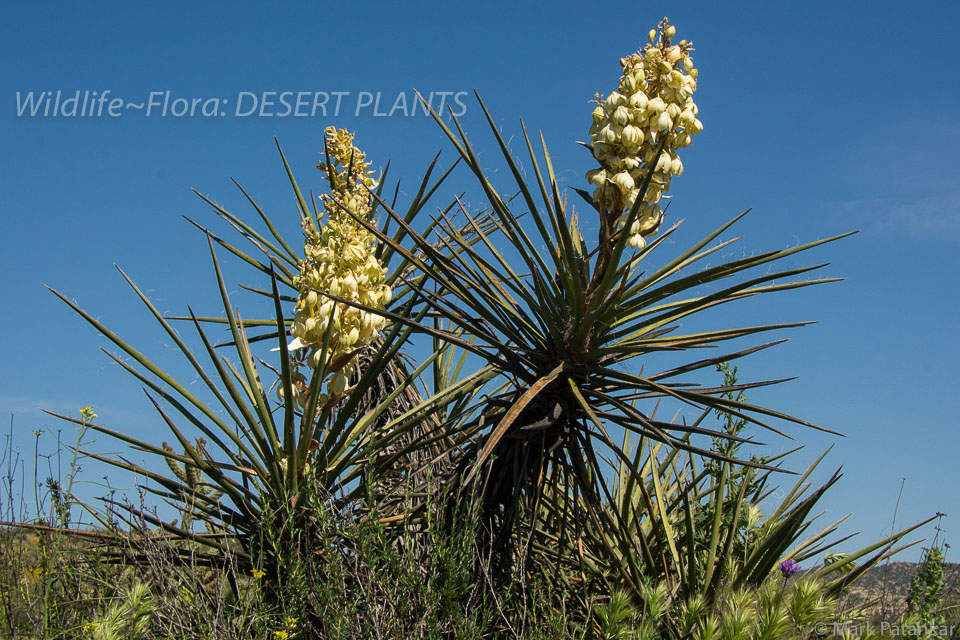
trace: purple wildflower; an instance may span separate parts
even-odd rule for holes
[[[785,560],[779,564],[779,568],[784,578],[788,578],[796,573],[800,572],[802,569],[796,561],[792,559]]]

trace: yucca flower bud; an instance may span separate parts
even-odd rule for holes
[[[619,106],[623,103],[623,97],[619,92],[614,91],[609,94],[604,104],[606,111],[611,113]]]
[[[654,171],[658,173],[665,173],[669,171],[672,165],[672,160],[669,154],[665,152],[659,158],[655,167]]]
[[[348,196],[345,201],[345,205],[348,211],[355,214],[358,212],[358,203],[356,199],[352,196]]]
[[[656,128],[661,131],[665,131],[670,130],[673,126],[673,122],[670,116],[667,112],[663,112],[658,118],[656,124]]]
[[[348,381],[346,375],[342,372],[337,372],[328,384],[328,393],[336,397],[340,396],[345,392]]]
[[[647,106],[648,102],[648,98],[645,94],[641,92],[637,92],[629,98],[629,105],[637,109],[642,109]]]
[[[332,315],[337,312],[337,307],[336,303],[332,300],[326,299],[320,306],[317,312],[320,317],[328,318]]]
[[[638,147],[643,141],[643,134],[641,129],[632,125],[626,125],[621,134],[622,141],[629,147]]]
[[[657,203],[662,197],[662,190],[655,185],[651,184],[648,188],[646,193],[644,197],[644,201],[651,203]]]
[[[355,276],[351,273],[347,273],[340,281],[343,289],[348,295],[353,295],[357,290],[357,281]]]
[[[345,336],[342,336],[341,341],[342,344],[347,347],[351,347],[357,343],[359,339],[359,331],[358,327],[354,326],[349,331]]]
[[[660,207],[656,205],[652,205],[641,220],[639,227],[639,233],[643,234],[647,234],[658,227],[661,223],[663,215]]]
[[[612,125],[608,124],[602,128],[598,134],[599,140],[605,142],[609,143],[613,143],[617,141],[618,136],[616,131]]]
[[[672,25],[668,25],[664,30],[664,35],[668,38],[673,38],[676,34],[676,28]]]
[[[328,283],[328,290],[330,294],[335,296],[339,296],[341,292],[341,287],[339,279],[333,277]]]
[[[630,121],[630,113],[625,106],[620,106],[616,108],[613,114],[613,120],[615,124],[621,127],[627,125]]]
[[[627,193],[634,188],[634,180],[628,172],[620,172],[614,177],[613,181],[623,193]]]
[[[652,44],[655,41],[656,37],[656,29],[652,29],[648,32],[647,37],[648,41]]]
[[[607,174],[605,170],[601,169],[595,169],[588,172],[586,177],[589,183],[598,186],[602,185],[607,179]]]

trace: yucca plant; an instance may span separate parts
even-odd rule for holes
[[[689,382],[689,375],[777,344],[773,342],[686,362],[657,373],[637,373],[647,353],[682,352],[806,323],[727,328],[693,333],[679,332],[681,322],[702,311],[741,299],[828,282],[834,278],[796,279],[824,264],[776,271],[769,264],[839,238],[830,238],[696,270],[699,262],[734,242],[718,240],[744,213],[660,266],[646,269],[677,225],[653,238],[664,217],[659,204],[673,177],[683,171],[677,153],[702,128],[691,96],[697,82],[687,41],[674,44],[675,28],[664,20],[644,50],[622,60],[623,74],[617,90],[598,100],[589,148],[601,167],[587,174],[597,188],[592,194],[580,190],[587,215],[598,217],[600,230],[596,242],[588,244],[579,230],[578,213],[559,184],[545,143],[540,139],[540,156],[523,127],[532,180],[527,181],[482,101],[478,100],[518,191],[515,200],[499,195],[456,117],[448,127],[439,113],[432,114],[482,189],[496,234],[489,234],[458,199],[456,214],[474,229],[475,239],[461,235],[451,211],[437,214],[441,241],[417,232],[389,204],[378,198],[384,213],[407,230],[406,243],[398,243],[359,219],[390,248],[410,260],[426,282],[405,281],[418,294],[417,313],[444,318],[448,328],[431,327],[406,315],[386,313],[392,321],[430,334],[473,353],[499,376],[470,416],[448,430],[457,449],[458,470],[451,480],[466,487],[479,478],[492,550],[506,567],[539,535],[541,545],[555,548],[575,539],[578,528],[602,526],[604,504],[612,499],[608,458],[641,478],[640,460],[621,445],[623,433],[730,464],[736,462],[720,449],[699,446],[697,436],[737,441],[739,437],[701,422],[691,425],[660,420],[647,408],[663,398],[708,411],[720,410],[780,434],[766,419],[772,417],[811,427],[816,425],[727,396],[727,386],[700,387]],[[548,521],[534,516],[546,499],[557,517]],[[698,288],[716,283],[725,285],[708,294],[697,293]],[[748,467],[773,468],[761,462],[746,460]],[[764,381],[739,385],[744,389],[776,382]]]
[[[619,463],[611,483],[611,493],[594,522],[581,523],[573,540],[546,537],[546,544],[532,546],[539,559],[550,559],[565,577],[566,591],[579,600],[584,611],[592,610],[603,594],[617,593],[627,598],[636,612],[650,600],[649,584],[661,585],[676,602],[700,603],[697,608],[717,606],[724,593],[759,589],[773,578],[788,577],[801,570],[801,563],[809,567],[804,575],[816,580],[818,593],[832,600],[878,562],[916,543],[902,543],[904,537],[931,520],[924,521],[850,554],[832,551],[850,538],[835,535],[845,517],[823,528],[814,528],[822,514],[812,515],[817,502],[840,477],[839,471],[818,488],[809,480],[827,454],[823,454],[785,491],[776,486],[776,471],[702,456],[628,434],[620,447],[633,458]],[[563,522],[570,511],[557,510],[558,501],[550,494],[540,506],[538,526],[550,531],[575,525]],[[727,394],[743,400],[736,370],[721,362]],[[753,465],[782,466],[794,450],[778,456],[752,457]],[[720,415],[727,433],[746,435],[739,420],[730,415]],[[723,443],[725,456],[741,457],[742,442]],[[685,616],[678,614],[669,619],[678,626]],[[707,419],[711,412],[706,409],[694,425]],[[673,635],[685,635],[676,628]]]
[[[744,581],[745,568],[743,559],[727,558],[722,562],[726,571],[708,574],[704,577],[657,575],[655,568],[641,577],[643,581],[635,585],[631,580],[613,579],[605,586],[610,598],[595,595],[588,607],[588,628],[595,638],[635,637],[640,638],[682,638],[754,640],[824,637],[864,621],[869,612],[863,608],[842,609],[838,605],[839,592],[849,584],[847,574],[860,573],[896,551],[891,540],[882,541],[849,557],[850,567],[855,559],[880,550],[856,568],[848,571],[829,565],[804,571],[793,558],[809,559],[818,552],[811,547],[835,529],[834,525],[797,544],[786,554],[790,558],[758,578]],[[758,540],[753,547],[771,547],[770,543]],[[897,541],[908,532],[904,531],[896,536]],[[821,549],[834,545],[821,542]]]
[[[332,513],[356,511],[374,488],[380,518],[399,523],[413,516],[408,493],[422,490],[403,482],[403,470],[441,453],[442,437],[431,433],[443,413],[464,404],[493,376],[487,368],[460,379],[451,371],[442,389],[425,400],[414,385],[424,370],[456,355],[448,344],[442,345],[411,372],[399,357],[413,330],[398,323],[386,327],[378,313],[390,306],[392,288],[410,264],[397,258],[388,272],[384,246],[335,213],[350,202],[353,215],[362,199],[364,221],[374,220],[373,199],[357,186],[370,187],[375,182],[349,134],[331,129],[327,131],[326,162],[321,164],[331,188],[323,197],[325,221],[315,199],[310,210],[281,152],[298,205],[306,237],[303,257],[293,250],[255,203],[268,231],[265,236],[205,197],[221,216],[262,254],[259,259],[205,230],[222,301],[223,317],[164,317],[125,273],[121,273],[203,382],[203,395],[180,382],[61,293],[53,292],[111,341],[131,360],[107,353],[140,382],[177,445],[151,443],[96,422],[88,427],[166,460],[174,475],[167,476],[120,458],[88,453],[91,457],[132,472],[149,481],[146,490],[181,510],[179,522],[166,522],[148,510],[116,502],[136,520],[158,527],[173,540],[189,542],[183,553],[206,549],[211,562],[237,557],[239,564],[279,582],[281,556],[299,548],[309,556],[312,509],[318,495],[328,500]],[[232,304],[215,249],[219,245],[269,277],[267,288],[244,287],[271,300],[275,312],[271,318],[243,318]],[[328,305],[318,304],[318,251],[329,248],[356,253],[354,261],[335,255],[326,287],[341,286],[340,295],[351,295],[345,284],[352,282],[353,300]],[[433,160],[403,220],[411,221],[447,175],[432,182]],[[176,320],[190,323],[199,340],[201,354],[197,356],[173,325]],[[403,287],[393,303],[404,316],[422,319],[425,313],[403,298]],[[228,340],[218,345],[203,325],[227,328]],[[263,342],[272,343],[279,363],[273,367],[264,358],[272,352],[258,349]],[[374,306],[359,315],[350,303],[359,300]],[[316,330],[321,313],[327,313],[323,329]],[[401,228],[391,238],[398,242],[407,231]],[[203,532],[192,527],[194,521],[204,524]],[[390,471],[395,475],[389,482],[380,482]],[[199,441],[190,438],[190,431],[201,433]]]
[[[724,462],[715,476],[697,456],[642,439],[634,445],[624,443],[624,449],[632,452],[639,474],[634,475],[626,463],[621,465],[613,484],[611,500],[605,504],[596,526],[585,526],[577,547],[556,554],[569,560],[568,575],[600,583],[599,589],[620,588],[641,601],[644,582],[659,580],[680,597],[702,596],[709,602],[728,589],[757,588],[773,574],[794,572],[804,563],[823,561],[809,572],[821,581],[825,595],[835,597],[877,563],[916,543],[900,544],[904,537],[932,520],[920,522],[855,552],[840,554],[831,551],[850,538],[834,536],[845,517],[822,528],[813,528],[821,515],[812,515],[819,498],[842,476],[838,471],[818,488],[809,479],[825,457],[821,455],[777,501],[773,496],[781,494],[769,471]],[[780,464],[790,453],[763,460],[764,464]]]

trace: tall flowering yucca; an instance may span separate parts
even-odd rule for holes
[[[318,168],[326,172],[330,183],[330,193],[319,196],[324,208],[316,222],[308,215],[303,224],[306,237],[303,260],[295,282],[300,291],[290,335],[294,337],[289,349],[302,352],[305,363],[313,368],[335,364],[336,369],[327,385],[327,394],[334,398],[343,394],[355,366],[355,354],[360,348],[373,342],[385,323],[385,317],[333,300],[333,296],[375,308],[383,308],[391,299],[391,288],[384,283],[385,269],[375,255],[377,239],[353,217],[371,220],[373,213],[372,198],[369,191],[378,185],[363,152],[353,146],[354,134],[328,126],[325,133],[327,163],[319,163]]]
[[[685,40],[672,44],[677,29],[664,18],[656,29],[649,31],[647,44],[642,51],[621,59],[623,70],[618,87],[606,96],[598,95],[591,128],[591,150],[601,167],[587,172],[587,180],[596,187],[593,194],[594,201],[606,212],[619,217],[623,211],[632,209],[640,193],[640,187],[651,169],[654,173],[629,233],[629,243],[634,249],[645,246],[644,237],[654,234],[662,221],[662,211],[659,203],[669,188],[671,179],[684,171],[677,149],[691,145],[692,136],[702,132],[702,125],[697,117],[698,109],[692,98],[697,86],[697,73],[690,55],[693,45]],[[661,144],[664,151],[651,168]]]
[[[720,352],[725,342],[793,325],[732,327],[689,333],[683,328],[694,314],[741,299],[830,280],[793,280],[813,267],[780,271],[766,265],[825,242],[821,241],[697,269],[705,258],[730,242],[709,246],[742,216],[733,219],[656,268],[644,261],[676,227],[647,242],[662,222],[661,200],[684,165],[678,155],[702,130],[693,96],[698,85],[689,42],[676,40],[676,28],[665,19],[648,35],[649,46],[621,60],[622,73],[616,90],[598,97],[588,146],[600,166],[587,174],[594,193],[574,188],[599,215],[598,242],[588,245],[579,229],[580,216],[565,197],[545,141],[541,137],[542,161],[525,129],[524,141],[529,157],[526,176],[494,118],[480,101],[480,105],[519,191],[516,200],[503,199],[455,116],[451,128],[438,113],[431,112],[481,186],[489,211],[474,217],[462,207],[480,238],[479,244],[461,238],[443,217],[443,249],[411,234],[417,247],[404,250],[436,285],[437,294],[424,295],[417,316],[441,319],[448,328],[426,327],[404,318],[396,319],[481,357],[502,384],[487,391],[474,414],[464,410],[447,432],[457,431],[457,486],[475,488],[482,521],[480,547],[493,566],[505,570],[551,565],[561,574],[582,572],[581,532],[589,521],[609,535],[596,546],[600,574],[613,564],[617,578],[637,584],[643,568],[622,566],[637,556],[636,508],[608,510],[611,475],[644,494],[645,505],[676,504],[657,478],[651,492],[639,488],[645,464],[655,456],[650,447],[733,462],[721,452],[701,448],[705,438],[738,439],[718,425],[664,421],[656,416],[661,399],[702,410],[723,411],[767,429],[769,416],[809,426],[814,425],[725,395],[753,385],[701,386],[689,376],[777,343]],[[675,539],[667,537],[677,526],[673,518],[664,516],[664,532],[646,530],[642,544],[645,563],[658,554],[674,567],[681,565]],[[653,371],[663,354],[701,353],[708,346],[716,354]],[[486,222],[509,243],[510,252],[499,252],[481,223]],[[566,567],[553,551],[569,542]],[[627,461],[619,475],[610,473],[610,461]],[[747,460],[744,465],[766,467],[765,463]],[[684,570],[697,571],[698,559]]]

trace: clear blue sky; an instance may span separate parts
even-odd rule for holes
[[[138,387],[96,349],[106,342],[43,288],[45,283],[65,292],[127,338],[169,363],[176,357],[111,266],[121,264],[166,312],[216,311],[205,240],[180,215],[217,224],[191,186],[238,212],[253,214],[228,180],[235,176],[292,235],[297,216],[272,142],[278,137],[303,184],[321,186],[315,166],[325,125],[349,127],[374,161],[394,160],[392,173],[413,184],[432,154],[446,146],[438,129],[423,116],[375,117],[372,106],[356,109],[361,92],[381,93],[380,113],[388,110],[401,93],[479,90],[507,133],[519,133],[518,117],[545,133],[563,179],[578,185],[591,160],[574,142],[587,138],[591,96],[612,89],[619,74],[618,58],[641,46],[646,32],[666,13],[693,44],[701,81],[697,99],[705,131],[683,157],[687,172],[674,182],[672,213],[688,219],[680,239],[689,243],[748,206],[755,210],[739,226],[741,252],[766,251],[859,228],[861,234],[817,251],[808,261],[833,262],[821,272],[847,281],[745,305],[718,320],[727,324],[819,319],[819,324],[789,333],[790,343],[741,364],[745,378],[800,376],[798,381],[752,395],[752,399],[845,433],[819,475],[843,464],[846,476],[823,500],[831,521],[853,510],[849,528],[865,545],[889,530],[901,479],[907,477],[898,522],[904,524],[943,511],[947,541],[960,529],[956,461],[960,445],[954,401],[960,355],[956,333],[960,227],[958,162],[960,99],[954,29],[960,14],[955,2],[761,2],[605,3],[602,10],[575,3],[356,3],[249,6],[233,3],[163,3],[150,6],[28,3],[0,8],[0,122],[3,315],[0,320],[0,416],[15,414],[15,442],[26,451],[34,430],[63,428],[37,411],[38,406],[70,412],[92,403],[104,421],[143,437],[165,437]],[[170,92],[170,98],[225,100],[222,116],[176,117],[124,107],[122,117],[31,117],[17,114],[28,92],[59,91],[64,99],[79,91],[107,92],[124,103],[148,103],[150,92]],[[266,91],[347,92],[337,116],[328,102],[328,117],[239,117]],[[793,462],[799,468],[837,439],[794,428],[791,433],[808,448]],[[470,101],[463,121],[498,168],[478,107]],[[790,444],[773,439],[775,451]]]

